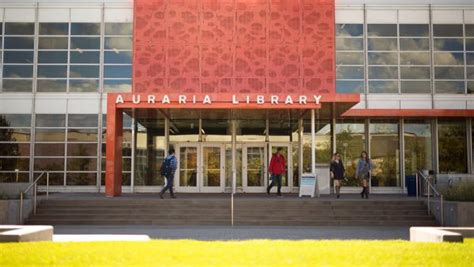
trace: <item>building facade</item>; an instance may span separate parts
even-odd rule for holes
[[[297,191],[301,175],[315,172],[324,178],[331,154],[337,151],[342,155],[347,171],[347,186],[358,186],[354,176],[355,166],[361,151],[367,150],[375,165],[371,183],[373,192],[404,192],[405,177],[424,169],[439,173],[473,173],[474,57],[474,5],[469,1],[410,1],[387,5],[380,1],[228,1],[134,1],[106,0],[93,4],[82,1],[23,1],[0,2],[1,39],[0,128],[0,182],[31,181],[43,171],[50,171],[50,191],[103,192],[108,179],[110,195],[117,195],[121,187],[123,192],[154,192],[159,190],[163,182],[157,173],[168,146],[176,148],[179,165],[175,183],[178,192],[227,192],[234,182],[236,190],[243,192],[263,192],[268,181],[267,165],[273,151],[281,147],[287,160],[287,172],[284,178],[284,191]]]

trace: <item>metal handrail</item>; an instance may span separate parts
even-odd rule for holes
[[[440,196],[440,220],[441,226],[444,226],[444,198],[443,194],[440,193],[429,180],[421,171],[419,171],[416,176],[416,195],[418,200],[420,194],[419,185],[419,179],[420,175],[424,180],[425,182],[425,186],[426,186],[428,190],[427,194],[428,210],[428,215],[431,215],[431,197],[430,199],[431,193],[431,189],[439,198]]]
[[[23,209],[24,197],[32,188],[34,189],[33,194],[33,213],[36,214],[37,200],[37,184],[38,182],[44,175],[46,172],[46,197],[48,200],[49,196],[49,171],[43,171],[33,182],[29,184],[27,188],[24,191],[20,192],[20,196],[19,215],[19,223],[23,225]]]

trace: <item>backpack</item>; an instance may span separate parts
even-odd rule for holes
[[[172,172],[172,168],[171,163],[172,157],[167,157],[162,163],[161,167],[160,168],[160,175],[166,177],[167,177],[171,176]]]

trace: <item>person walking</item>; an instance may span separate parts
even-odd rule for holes
[[[340,199],[340,191],[342,183],[342,180],[344,180],[344,174],[345,170],[342,162],[340,154],[336,152],[334,154],[330,164],[330,175],[333,180],[334,180],[334,184],[336,191],[336,197]]]
[[[356,174],[356,178],[360,179],[362,188],[361,197],[362,198],[368,199],[369,197],[369,180],[371,173],[372,167],[372,163],[366,151],[362,151],[361,154],[360,158],[357,165]]]
[[[278,147],[276,152],[272,157],[270,162],[269,171],[271,175],[271,180],[272,180],[271,184],[267,187],[267,194],[270,194],[270,190],[276,183],[277,187],[277,195],[281,197],[282,175],[285,173],[286,169],[286,162],[284,157],[281,153],[282,149],[281,147]]]
[[[163,198],[164,193],[168,190],[170,191],[171,198],[176,198],[176,197],[173,191],[173,184],[175,172],[177,168],[177,160],[175,156],[175,152],[174,148],[170,148],[168,152],[168,155],[163,162],[161,166],[160,171],[161,176],[166,178],[166,186],[160,191],[159,195],[162,200]]]

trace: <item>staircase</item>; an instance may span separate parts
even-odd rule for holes
[[[382,200],[378,199],[360,200],[310,199],[263,197],[236,197],[234,204],[234,225],[302,226],[431,226],[436,225],[434,218],[427,215],[426,207],[422,201],[401,199]],[[230,199],[226,197],[199,197],[195,198],[191,197],[172,199],[143,198],[59,199],[43,200],[38,207],[36,215],[31,215],[26,224],[57,225],[170,225],[176,226],[191,225],[230,225],[231,219]]]

